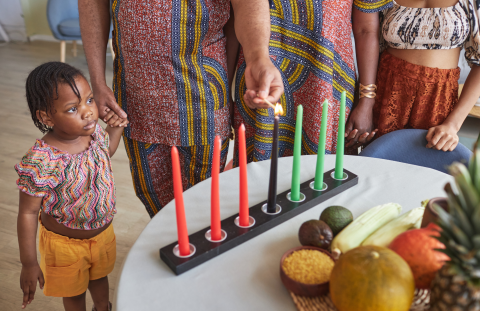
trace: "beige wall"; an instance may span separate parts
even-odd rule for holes
[[[23,11],[26,30],[26,35],[29,37],[36,35],[43,35],[52,36],[48,23],[46,15],[46,10],[47,0],[21,0],[21,3]]]

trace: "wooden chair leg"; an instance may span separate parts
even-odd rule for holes
[[[61,42],[60,40],[60,61],[64,63],[65,61],[66,44],[66,41],[62,40]]]
[[[72,52],[73,50],[73,56],[76,57],[77,57],[77,41],[75,40],[73,40],[73,47]]]
[[[115,53],[113,47],[112,39],[109,39],[108,41],[112,56],[113,61],[115,58]]]

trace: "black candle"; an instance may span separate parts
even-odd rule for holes
[[[276,211],[277,182],[278,155],[279,117],[277,110],[275,108],[274,126],[273,133],[273,138],[271,156],[271,163],[269,185],[268,191],[267,210],[268,213],[275,213]]]

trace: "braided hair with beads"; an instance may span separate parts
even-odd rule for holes
[[[39,128],[42,133],[46,133],[51,129],[40,121],[37,116],[37,111],[44,111],[50,114],[56,113],[53,110],[53,101],[59,98],[58,89],[58,84],[63,83],[68,84],[79,99],[81,98],[74,79],[79,76],[86,78],[81,71],[67,64],[60,62],[47,62],[35,68],[28,76],[26,82],[26,96],[32,119],[36,127]]]

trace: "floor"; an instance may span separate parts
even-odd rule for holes
[[[18,207],[18,193],[15,183],[17,175],[13,167],[33,144],[36,138],[42,138],[42,133],[33,125],[25,98],[24,84],[29,71],[41,63],[59,60],[59,43],[35,41],[31,43],[13,43],[0,47],[0,190],[0,310],[4,311],[17,310],[21,309],[22,292],[19,286],[19,280],[21,268],[16,231],[16,222]],[[129,249],[150,219],[143,206],[134,194],[127,156],[122,142],[112,160],[117,190],[117,205],[118,213],[113,224],[117,237],[117,259],[114,271],[109,275],[110,283],[110,294],[112,298],[120,267]],[[61,298],[45,297],[38,287],[34,300],[27,310],[47,310],[51,311],[64,310]],[[74,58],[71,51],[67,51],[66,62],[82,70],[88,79],[88,70],[82,46],[79,45],[78,57]],[[107,81],[112,81],[112,63],[110,55],[107,59],[107,67],[106,71]],[[88,294],[87,310],[91,310],[92,303]],[[71,49],[71,44],[67,44],[67,49]]]
[[[5,46],[0,46],[0,111],[0,196],[0,310],[5,311],[21,309],[22,293],[19,287],[19,279],[21,268],[16,231],[16,221],[18,206],[18,193],[15,183],[17,176],[12,166],[18,163],[23,155],[42,134],[36,128],[31,120],[25,98],[24,83],[29,71],[41,63],[59,59],[59,43],[35,41],[30,43],[11,43]],[[110,283],[110,292],[112,297],[120,267],[129,249],[145,226],[149,221],[149,217],[140,201],[136,198],[132,185],[131,177],[128,166],[128,159],[124,149],[121,145],[112,160],[117,190],[118,213],[115,218],[114,227],[117,237],[117,261],[114,271],[109,275]],[[35,300],[26,309],[31,310],[63,310],[62,302],[60,298],[45,297],[41,291],[37,289]],[[480,128],[480,119],[468,118],[460,133],[462,143],[471,148]],[[88,78],[88,70],[83,51],[80,44],[77,58],[72,57],[72,53],[68,50],[66,62],[82,70]],[[106,71],[107,81],[112,81],[112,66],[111,57],[107,55],[107,66]],[[90,310],[92,303],[90,298],[87,294],[87,310]],[[232,152],[228,152],[230,160]],[[67,49],[72,47],[68,44]]]

